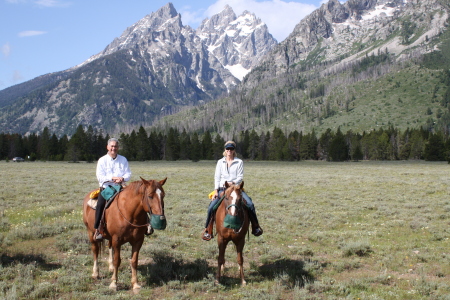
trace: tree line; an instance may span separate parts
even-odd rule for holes
[[[287,133],[276,127],[271,131],[258,133],[254,130],[244,130],[231,138],[237,143],[236,150],[240,158],[252,160],[293,161],[308,160],[347,161],[370,160],[411,160],[450,161],[450,140],[447,132],[431,132],[423,128],[401,131],[391,126],[386,129],[382,128],[368,132],[355,133],[350,130],[344,133],[339,128],[335,131],[328,129],[319,135],[313,131],[307,134],[297,131]],[[201,133],[182,131],[171,127],[164,132],[153,130],[148,132],[141,126],[138,130],[120,134],[120,153],[130,161],[167,160],[171,161],[180,160],[216,160],[222,157],[225,139],[218,134],[205,131]],[[92,162],[97,160],[106,153],[106,145],[110,136],[94,130],[90,125],[86,130],[81,124],[70,138],[66,135],[59,137],[50,133],[47,127],[39,134],[34,133],[27,135],[0,133],[0,159],[8,160],[18,156],[31,161],[83,161]]]

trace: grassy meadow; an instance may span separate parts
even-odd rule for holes
[[[122,246],[122,263],[119,273],[119,291],[109,291],[110,274],[106,260],[108,251],[103,252],[100,264],[101,280],[91,279],[93,263],[86,231],[82,222],[82,199],[87,192],[97,187],[94,163],[42,162],[17,163],[0,161],[0,175],[5,185],[0,191],[0,299],[268,299],[450,299],[450,190],[449,165],[445,162],[357,162],[341,163],[319,162],[245,162],[245,185],[247,193],[253,198],[264,234],[260,237],[248,236],[244,252],[247,286],[241,288],[234,247],[229,245],[226,254],[225,274],[221,285],[214,285],[217,251],[217,239],[208,242],[201,240],[208,202],[207,196],[213,187],[214,161],[187,162],[131,162],[132,180],[169,178],[164,187],[166,192],[165,205],[168,224],[166,231],[157,231],[146,239],[140,253],[138,278],[142,288],[138,294],[133,294],[130,283],[132,273],[129,266],[130,246]]]

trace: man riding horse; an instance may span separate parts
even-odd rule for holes
[[[131,172],[126,158],[118,154],[119,146],[119,141],[115,138],[108,139],[107,147],[108,153],[98,160],[96,174],[99,184],[101,190],[109,186],[120,186],[125,182],[130,180],[131,176]],[[94,229],[95,227],[94,239],[102,241],[103,237],[99,230],[100,223],[106,202],[101,192],[99,193],[96,211]]]

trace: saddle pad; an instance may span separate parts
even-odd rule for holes
[[[90,198],[87,203],[88,206],[95,210],[96,210],[96,206],[97,206],[98,199],[94,199]]]

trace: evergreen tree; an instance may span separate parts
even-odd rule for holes
[[[42,132],[38,139],[38,144],[37,155],[39,159],[45,161],[49,160],[50,156],[50,135],[48,127],[45,127]]]
[[[80,160],[84,160],[87,152],[87,147],[88,147],[86,134],[82,125],[79,125],[76,130],[76,131],[72,136],[69,141],[65,159],[71,161],[76,162]]]
[[[36,133],[32,133],[22,140],[24,141],[25,154],[30,161],[34,161],[37,159],[37,155],[38,143],[39,138]]]
[[[224,145],[225,141],[223,140],[219,134],[216,134],[213,145],[213,158],[214,160],[218,160],[223,157],[223,153]]]
[[[140,126],[137,134],[136,141],[136,154],[137,152],[136,159],[139,161],[144,161],[150,159],[150,146],[148,140],[147,132],[145,130],[143,126]]]
[[[53,133],[50,139],[49,146],[49,148],[50,160],[54,161],[55,160],[61,160],[63,159],[63,155],[60,155],[58,158],[59,151],[58,146],[58,142],[59,142],[57,137],[56,134]]]
[[[428,139],[427,143],[425,144],[423,157],[427,161],[443,161],[444,159],[444,142],[441,134],[439,133],[435,133],[437,134],[431,134]]]
[[[161,143],[161,139],[157,132],[153,131],[152,131],[149,136],[150,150],[150,159],[153,160],[160,160],[161,158],[161,152],[160,147]]]
[[[198,135],[196,132],[194,132],[191,139],[191,147],[190,156],[192,161],[194,162],[198,162],[201,158],[201,144],[199,140]]]
[[[248,147],[247,150],[248,158],[252,160],[256,159],[258,151],[258,147],[259,143],[260,142],[259,137],[255,130],[253,129],[250,134],[249,137]]]
[[[268,150],[269,146],[268,146],[270,139],[270,132],[268,131],[264,134],[265,133],[261,133],[259,143],[259,147],[257,157],[258,160],[267,160],[268,158]]]
[[[425,144],[424,133],[419,130],[413,130],[411,134],[410,141],[410,149],[411,147],[409,159],[422,159],[423,157],[423,153]]]
[[[7,135],[2,132],[1,134],[0,132],[0,160],[6,159],[8,151],[7,152],[8,146]]]
[[[318,150],[320,159],[325,160],[329,160],[329,150],[330,144],[334,137],[334,135],[329,127],[321,136],[319,140]]]
[[[69,140],[67,135],[65,134],[59,139],[58,143],[58,147],[59,151],[58,153],[60,160],[64,160],[65,158],[65,156],[68,151]]]
[[[203,159],[208,160],[212,160],[214,155],[214,152],[212,139],[211,135],[209,131],[206,131],[204,135],[203,134],[202,145],[202,154]]]
[[[96,158],[95,151],[96,153],[96,149],[94,147],[96,138],[96,134],[92,126],[90,124],[86,132],[86,142],[88,146],[87,145],[86,151],[85,158],[87,162],[93,162],[94,158]]]
[[[165,159],[170,161],[174,161],[179,159],[180,146],[179,135],[178,130],[174,128],[170,127],[169,130],[166,141],[165,146]]]
[[[135,130],[132,130],[127,140],[128,157],[126,158],[129,160],[136,160],[137,154],[137,146],[136,148],[137,142],[137,135]],[[122,146],[122,142],[120,146],[121,148]]]
[[[182,160],[188,160],[190,159],[190,155],[189,153],[191,146],[191,141],[190,137],[187,133],[185,129],[183,129],[183,131],[180,136],[180,150],[179,159]]]
[[[329,155],[328,159],[334,161],[344,161],[348,160],[349,147],[348,146],[345,137],[342,133],[340,129],[340,127],[338,127],[336,134],[334,134],[329,145]]]
[[[11,140],[10,147],[8,152],[8,156],[9,158],[18,157],[25,157],[25,150],[22,136],[18,134],[14,134],[11,136]]]
[[[286,138],[282,130],[276,127],[273,130],[272,135],[269,140],[268,157],[269,160],[282,160],[284,159],[283,152],[283,147],[286,143]]]

